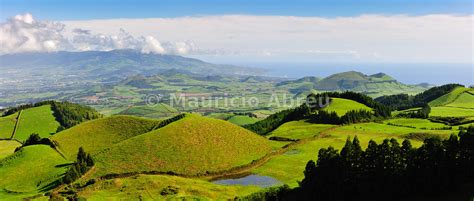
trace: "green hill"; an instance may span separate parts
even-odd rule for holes
[[[149,171],[168,172],[170,171],[179,174],[191,175],[204,174],[210,172],[217,172],[227,170],[237,166],[244,165],[262,157],[271,150],[269,143],[266,139],[234,124],[221,120],[204,117],[197,115],[186,115],[186,117],[161,128],[142,135],[136,136],[113,146],[100,153],[95,156],[97,171],[95,175],[101,175],[115,173],[138,172]]]
[[[431,110],[430,116],[447,117],[467,117],[474,116],[474,90],[470,88],[461,87],[457,87],[450,92],[428,103],[432,107]]]
[[[55,133],[60,125],[56,120],[54,116],[53,117],[53,112],[50,105],[42,105],[44,106],[35,107],[23,110],[22,110],[20,118],[16,132],[14,138],[23,141],[27,139],[32,133],[38,133],[41,137],[46,138]]]
[[[161,103],[157,103],[159,104],[151,105],[144,105],[132,106],[126,109],[119,113],[120,114],[124,115],[143,116],[141,117],[157,118],[171,116],[175,115],[179,112],[176,109],[168,105]]]
[[[401,94],[382,96],[375,99],[378,102],[395,110],[404,110],[412,108],[422,107],[428,103],[431,107],[442,105],[454,100],[460,93],[463,93],[464,86],[457,84],[447,84],[445,85],[433,87],[427,90],[413,96],[408,94]]]
[[[51,136],[51,139],[57,142],[59,150],[63,152],[68,158],[73,159],[77,153],[78,148],[82,146],[88,153],[94,154],[117,143],[130,138],[150,131],[159,121],[157,121],[141,118],[129,116],[113,116],[111,117],[103,118],[86,122],[63,131]]]
[[[375,81],[390,81],[395,80],[394,78],[384,73],[378,73],[376,74],[370,75],[369,78],[370,80]]]
[[[284,81],[280,82],[275,85],[276,87],[285,88],[289,88],[289,92],[296,94],[301,93],[308,92],[315,88],[316,83],[320,80],[320,78],[312,76],[307,76],[309,77],[304,77],[296,80],[292,80]]]
[[[337,90],[345,90],[352,89],[356,87],[361,84],[363,84],[368,81],[368,77],[362,73],[353,71],[348,71],[350,72],[346,72],[334,74],[325,78],[324,78],[318,82],[317,87],[318,90],[332,91]]]
[[[457,87],[450,92],[430,102],[429,103],[429,104],[431,107],[442,106],[452,103],[458,99],[459,97],[460,96],[471,89],[463,87]],[[472,94],[467,94],[467,96],[471,95]]]
[[[446,105],[446,106],[450,107],[467,108],[474,108],[474,94],[472,93],[464,92],[454,101]]]
[[[348,112],[352,110],[367,110],[371,111],[373,109],[361,103],[352,100],[340,98],[332,98],[332,102],[326,107],[322,109],[328,112],[335,112],[339,115],[337,116],[342,116]]]
[[[63,158],[55,150],[48,146],[44,145],[31,145],[23,148],[14,154],[6,158],[0,160],[0,198],[9,198],[11,199],[16,196],[24,196],[29,194],[33,194],[47,190],[57,180],[63,175],[67,168],[67,166],[70,162]],[[8,192],[15,192],[13,193],[7,193]]]

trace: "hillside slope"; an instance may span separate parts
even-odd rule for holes
[[[452,103],[462,95],[466,92],[467,92],[473,89],[462,87],[457,87],[448,93],[435,99],[436,100],[431,101],[428,103],[431,107],[442,106]],[[467,93],[464,95],[468,96],[472,95]]]
[[[474,116],[474,89],[470,88],[461,87],[457,87],[450,92],[428,103],[432,107],[431,110],[430,116],[447,117],[470,117]]]
[[[101,175],[115,173],[138,172],[148,171],[169,172],[188,175],[205,174],[211,172],[217,172],[227,170],[234,167],[247,164],[262,157],[271,150],[269,143],[266,139],[236,125],[225,121],[204,117],[197,115],[187,115],[184,118],[174,122],[162,128],[126,140],[111,147],[95,156],[97,169],[96,175]]]
[[[372,108],[369,107],[361,103],[352,100],[341,98],[330,98],[332,99],[331,103],[326,107],[322,109],[325,111],[330,112],[336,112],[338,116],[342,116],[346,114],[348,112],[352,110],[365,110],[372,111]]]

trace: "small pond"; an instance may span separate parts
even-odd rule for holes
[[[269,187],[282,184],[282,183],[274,178],[273,177],[251,174],[246,176],[238,178],[230,178],[219,180],[213,181],[213,183],[224,185],[245,185],[243,186],[253,185],[263,187]]]

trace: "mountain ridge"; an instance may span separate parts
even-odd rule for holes
[[[144,54],[134,50],[113,50],[111,51],[95,51],[73,52],[60,51],[56,52],[47,52],[45,53],[37,52],[10,54],[0,55],[0,66],[4,68],[18,68],[22,69],[37,68],[52,68],[64,71],[74,70],[91,75],[102,76],[109,74],[115,74],[124,77],[136,74],[150,75],[165,70],[174,69],[190,71],[192,73],[207,75],[220,74],[258,74],[264,72],[259,69],[230,65],[209,63],[198,59],[176,55],[162,54]]]
[[[377,96],[388,92],[392,93],[397,91],[404,92],[408,91],[412,93],[420,92],[426,90],[430,86],[429,84],[419,85],[410,85],[401,83],[391,76],[382,72],[370,75],[367,75],[361,72],[355,71],[345,71],[347,72],[336,73],[323,78],[320,78],[309,76],[296,80],[284,81],[276,84],[275,87],[289,87],[293,88],[293,91],[299,91],[311,89],[322,91],[346,91],[348,90],[365,93],[372,96]]]

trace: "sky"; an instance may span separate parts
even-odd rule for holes
[[[386,15],[401,14],[414,15],[437,14],[441,13],[445,14],[464,15],[472,14],[472,0],[466,0],[352,0],[293,0],[289,1],[273,0],[168,0],[119,0],[79,0],[1,0],[1,18],[4,19],[22,13],[31,13],[41,19],[56,20],[78,20],[124,18],[169,18],[187,16],[218,15],[238,14],[243,15],[271,15],[294,16],[317,16],[324,17],[355,16],[365,14],[381,14]]]
[[[144,53],[173,54],[194,57],[221,63],[263,63],[267,62],[334,63],[445,63],[468,64],[472,75],[473,53],[473,4],[471,0],[353,0],[324,0],[295,0],[289,1],[267,0],[243,0],[225,1],[211,0],[199,1],[195,0],[151,1],[127,0],[122,1],[102,0],[61,1],[57,0],[0,0],[0,54],[28,52],[77,51],[97,50],[106,51],[116,49],[135,49]]]

